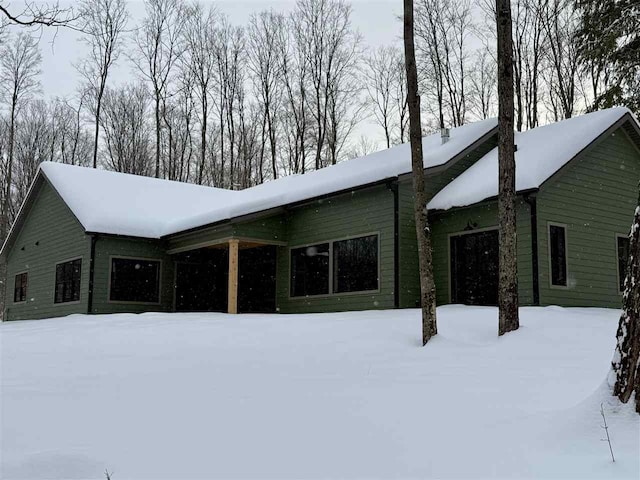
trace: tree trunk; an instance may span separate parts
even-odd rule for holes
[[[155,97],[155,127],[156,141],[155,164],[155,178],[160,178],[160,99],[159,94],[160,93],[156,92]]]
[[[93,168],[96,169],[97,167],[97,154],[98,150],[99,128],[100,113],[101,105],[101,98],[99,98],[97,102],[95,120],[94,142],[93,149]]]
[[[7,164],[6,187],[0,213],[0,248],[5,242],[9,229],[9,212],[11,193],[12,176],[15,138],[15,122],[17,99],[17,95],[14,95],[11,107],[10,116],[9,145]],[[0,259],[0,320],[4,320],[4,314],[5,300],[8,282],[7,273],[6,255]]]
[[[617,342],[612,367],[615,378],[613,393],[624,403],[628,402],[635,391],[636,412],[640,413],[640,198],[634,216],[634,220],[629,239],[629,254],[628,267],[623,298],[623,310],[621,315],[617,332]]]
[[[514,141],[514,96],[512,28],[510,4],[510,0],[496,0],[497,24],[498,95],[499,111],[498,115],[499,187],[498,212],[499,220],[499,290],[498,294],[499,314],[499,336],[519,328],[516,237],[516,199]]]
[[[404,38],[405,60],[410,127],[410,137],[414,193],[415,199],[414,210],[419,259],[422,317],[422,336],[424,346],[433,335],[437,334],[435,292],[435,286],[433,275],[431,234],[428,222],[428,217],[423,160],[420,109],[414,39],[413,0],[404,0]]]

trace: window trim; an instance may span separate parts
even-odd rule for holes
[[[569,266],[569,254],[568,231],[568,225],[566,224],[555,222],[547,222],[547,245],[548,271],[548,276],[549,286],[551,289],[564,290],[570,290],[569,273],[570,275]],[[566,285],[557,285],[553,284],[552,266],[551,247],[551,226],[562,227],[564,232],[565,252],[565,261],[566,281]]]
[[[615,262],[616,266],[616,281],[619,295],[624,293],[624,284],[621,289],[619,284],[620,274],[618,258],[619,258],[618,243],[618,238],[623,238],[630,241],[628,234],[614,233]]]
[[[28,269],[23,271],[15,272],[14,277],[14,287],[13,302],[11,302],[15,305],[21,305],[26,304],[28,300],[29,278],[29,273]],[[27,287],[25,293],[25,300],[21,301],[15,301],[15,294],[16,278],[18,275],[22,275],[23,274],[27,274]]]
[[[452,282],[451,259],[451,238],[454,237],[478,233],[482,233],[490,231],[499,231],[499,225],[487,226],[489,227],[475,228],[470,230],[466,230],[455,232],[448,233],[447,238],[447,268],[448,290],[448,299],[450,305],[452,302]]]
[[[54,284],[53,293],[53,305],[57,307],[58,306],[75,305],[82,303],[82,291],[83,269],[84,260],[83,256],[78,256],[59,261],[54,264],[53,275]],[[81,260],[80,283],[79,299],[77,300],[66,302],[56,302],[56,295],[57,273],[57,266],[63,264],[72,262],[77,260]]]
[[[317,241],[288,247],[288,301],[296,301],[308,299],[317,299],[347,296],[368,295],[381,293],[382,274],[381,267],[381,235],[380,231],[362,233],[326,240]],[[333,293],[334,275],[334,242],[357,239],[363,237],[373,236],[374,234],[377,238],[377,288],[374,290],[369,290],[338,293]],[[292,296],[292,273],[291,250],[318,245],[329,244],[329,272],[328,293],[315,295]]]
[[[111,255],[109,257],[109,269],[107,291],[107,303],[111,304],[130,305],[162,305],[162,292],[163,284],[162,280],[163,264],[163,260],[160,258],[145,257],[137,256]],[[112,300],[111,297],[111,287],[113,260],[115,259],[149,261],[159,262],[158,279],[158,302],[153,302],[128,301]]]

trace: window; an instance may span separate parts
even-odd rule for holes
[[[156,260],[133,259],[123,258],[112,258],[111,263],[110,292],[110,300],[118,302],[153,303],[160,303],[160,261]]]
[[[333,273],[334,277],[333,288],[334,293],[369,291],[378,289],[378,235],[368,236],[333,242]]]
[[[56,264],[56,273],[55,294],[54,303],[64,303],[78,301],[80,300],[81,270],[82,264],[81,258],[67,262]]]
[[[627,270],[627,265],[629,256],[629,252],[630,244],[629,237],[625,236],[617,236],[617,250],[618,272],[619,291],[623,291]]]
[[[292,249],[291,252],[291,296],[294,297],[329,294],[329,243],[315,245]]]
[[[20,273],[15,276],[14,291],[14,303],[22,302],[26,302],[27,289],[28,279],[28,275],[25,271],[25,273]]]
[[[551,278],[551,284],[554,286],[567,286],[567,266],[566,243],[566,229],[562,226],[549,224],[549,244],[550,256]]]
[[[369,292],[379,289],[378,270],[378,234],[295,248],[291,250],[291,274],[290,293],[291,297],[298,297],[356,292]]]

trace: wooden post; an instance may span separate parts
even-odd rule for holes
[[[228,276],[228,313],[233,314],[237,314],[238,310],[238,256],[239,240],[235,239],[229,239],[229,248],[228,263],[229,267]]]

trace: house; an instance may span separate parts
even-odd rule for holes
[[[246,190],[233,191],[46,162],[42,164],[0,254],[7,258],[8,280],[5,319],[43,318],[70,314],[162,311],[309,312],[417,307],[420,298],[409,144],[399,146],[303,175],[287,176]],[[638,193],[637,184],[640,177],[640,127],[630,111],[616,107],[517,134],[518,252],[520,297],[523,304],[619,306],[621,277],[624,273],[628,230]],[[434,244],[434,265],[439,303],[495,304],[497,292],[497,124],[494,118],[452,129],[449,136],[433,135],[422,138]]]

